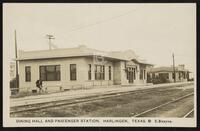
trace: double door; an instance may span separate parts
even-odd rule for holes
[[[127,74],[129,76],[127,76],[129,83],[134,83],[134,80],[136,76],[135,74],[136,72],[135,73],[135,68],[129,68]]]
[[[133,71],[129,71],[128,74],[129,78],[128,76],[129,83],[133,83],[134,76],[133,75]]]

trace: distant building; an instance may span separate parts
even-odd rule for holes
[[[10,80],[13,80],[16,76],[16,67],[15,62],[10,62],[9,69]]]
[[[88,48],[83,45],[75,48],[57,49],[52,50],[30,51],[20,51],[18,60],[19,62],[19,83],[20,91],[36,88],[35,82],[39,79],[43,80],[43,84],[45,88],[50,91],[53,90],[59,90],[70,89],[80,87],[98,86],[113,85],[127,85],[142,84],[146,84],[147,76],[147,69],[152,65],[145,62],[139,59],[132,50],[111,52],[100,51],[95,49]]]
[[[189,80],[189,72],[190,74],[189,70],[185,69],[185,66],[183,65],[178,65],[178,67],[175,67],[175,74],[177,75],[174,75],[174,68],[172,67],[165,67],[149,68],[148,71],[148,81],[151,82],[154,80],[158,79],[162,79],[161,78],[167,81],[164,82],[174,82],[174,76],[177,83],[178,82],[185,82]]]

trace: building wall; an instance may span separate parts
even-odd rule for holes
[[[60,65],[60,81],[43,81],[43,87],[48,91],[61,90],[79,88],[84,88],[96,86],[103,86],[101,85],[107,86],[115,84],[116,85],[129,85],[126,72],[125,69],[125,61],[114,61],[109,59],[105,59],[102,64],[97,61],[95,61],[93,57],[75,57],[73,58],[62,58],[52,59],[34,60],[20,61],[19,64],[19,83],[20,91],[29,91],[29,92],[34,89],[37,89],[36,84],[36,82],[39,78],[40,73],[39,72],[39,68],[40,66],[53,65]],[[94,71],[95,69],[95,65],[98,65],[101,64],[105,66],[105,79],[103,80],[95,80],[95,75]],[[137,64],[136,78],[133,83],[134,84],[142,84],[146,83],[147,75],[147,70],[145,73],[145,79],[140,79],[139,77],[140,65]],[[76,64],[76,80],[72,81],[70,79],[70,64]],[[26,83],[25,79],[25,66],[30,66],[31,68],[31,81]],[[91,80],[88,79],[88,76],[89,64],[91,64]],[[109,80],[109,66],[111,66],[111,80]],[[145,69],[146,71],[146,67],[142,67]]]
[[[170,82],[174,82],[173,75],[172,71],[171,74],[169,71],[168,75],[169,73],[169,80]]]
[[[120,74],[121,81],[121,85],[128,85],[129,83],[127,79],[127,75],[125,71],[125,61],[120,61],[120,72],[121,76]]]
[[[53,91],[54,90],[59,90],[79,88],[86,88],[92,86],[113,85],[113,62],[108,60],[104,63],[105,67],[105,80],[95,80],[95,75],[94,71],[95,67],[95,64],[99,64],[94,62],[93,58],[89,57],[80,57],[78,58],[62,58],[56,59],[40,60],[36,60],[20,61],[19,64],[19,77],[20,75],[19,81],[20,91],[30,91],[33,89],[37,89],[35,84],[36,82],[39,78],[39,66],[46,65],[60,65],[60,81],[43,81],[43,87],[48,89],[47,90]],[[76,64],[77,71],[76,76],[77,74],[77,80],[73,81],[70,80],[70,64]],[[25,82],[25,66],[31,66],[31,82]],[[89,64],[91,64],[91,80],[88,80],[88,76]],[[111,80],[109,80],[109,74],[108,69],[109,71],[109,66],[111,66]]]
[[[182,73],[180,79],[179,76],[179,72],[176,72],[176,82],[187,82],[187,79],[185,78],[183,78],[183,74]],[[169,73],[171,77],[170,77],[169,81],[170,79],[170,82],[174,82],[173,75],[173,73],[171,72]]]
[[[30,90],[37,87],[36,86],[35,82],[39,79],[39,66],[46,65],[60,65],[60,74],[61,78],[60,81],[43,81],[43,85],[44,87],[48,87],[48,90],[56,90],[60,89],[60,87],[64,88],[68,88],[70,86],[77,85],[81,85],[85,80],[86,82],[86,78],[84,74],[85,73],[84,69],[85,63],[84,58],[62,58],[60,59],[36,60],[20,61],[19,64],[19,86],[21,91],[25,91]],[[70,64],[76,64],[77,70],[77,80],[75,81],[70,81]],[[25,82],[25,66],[31,66],[31,82]]]
[[[100,86],[105,85],[103,86],[113,85],[113,78],[114,80],[113,76],[114,78],[113,72],[114,68],[113,67],[113,61],[106,59],[105,58],[103,62],[99,62],[97,61],[92,57],[85,57],[84,60],[85,60],[84,62],[85,66],[83,67],[87,67],[84,70],[84,75],[86,79],[85,84],[85,86]],[[95,80],[95,65],[104,65],[105,69],[105,79],[103,80]],[[88,80],[88,74],[89,64],[91,64],[91,80]],[[111,66],[111,80],[109,80],[109,66]]]
[[[113,71],[115,75],[113,77],[113,81],[115,85],[120,85],[121,83],[121,66],[119,65],[121,65],[120,61],[116,61],[118,62],[114,62],[113,66],[114,64],[113,69]]]
[[[113,69],[114,75],[114,80],[113,81],[115,85],[125,85],[129,84],[127,79],[127,75],[125,71],[125,61],[116,61],[118,62],[114,62],[113,67],[114,65],[114,71]]]
[[[142,66],[139,64],[137,64],[136,78],[137,79],[133,82],[136,84],[143,84],[147,83],[147,66]],[[142,69],[146,71],[144,72],[143,73],[143,77],[144,78],[140,79],[140,69]]]
[[[135,62],[133,67],[134,69],[136,65],[137,67],[137,69],[135,73],[135,79],[133,79],[133,83],[129,83],[129,80],[127,78],[127,72],[125,70],[126,66],[125,68],[125,61],[121,61],[119,62],[115,62],[114,65],[114,84],[127,85],[132,85],[143,84],[147,83],[147,66],[142,66],[141,68],[141,65],[136,63]],[[140,79],[140,68],[146,71],[144,73],[143,75],[143,77],[144,78]]]
[[[173,73],[174,72],[170,72],[162,71],[163,72],[159,72],[155,73],[155,76],[159,76],[160,73],[168,73],[169,77],[169,79],[168,79],[170,83],[173,83],[174,82]],[[180,79],[179,78],[179,74],[180,73],[176,72],[176,82],[187,82],[187,81],[186,77],[185,80],[182,75]],[[151,78],[152,77],[152,73],[150,73]]]

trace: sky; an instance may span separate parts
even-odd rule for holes
[[[79,45],[85,45],[88,47],[104,51],[116,51],[133,50],[141,59],[145,59],[148,63],[152,63],[156,66],[172,66],[172,52],[175,56],[175,64],[185,64],[186,68],[193,72],[195,71],[196,55],[196,5],[191,3],[187,4],[182,3],[178,4],[24,4],[20,3],[16,4],[12,3],[13,4],[4,4],[3,9],[3,45],[8,48],[4,48],[4,54],[8,60],[14,59],[14,30],[17,30],[17,40],[18,50],[23,50],[27,51],[32,50],[44,50],[48,49],[48,39],[46,38],[46,34],[52,34],[55,38],[52,43],[61,48],[67,48],[76,47]]]

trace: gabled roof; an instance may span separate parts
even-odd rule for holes
[[[137,63],[146,65],[153,66],[153,64],[148,63],[144,60],[136,59],[131,59]]]
[[[72,48],[58,49],[47,50],[31,51],[19,51],[19,55],[18,60],[24,60],[39,59],[54,58],[71,57],[84,56],[88,56],[92,55],[97,54],[105,55],[105,52],[100,51],[93,49],[87,48],[83,46],[79,46],[81,47]]]
[[[74,57],[88,56],[92,56],[97,55],[113,59],[120,60],[128,61],[133,60],[137,60],[137,62],[145,64],[145,62],[142,62],[139,58],[132,50],[122,51],[109,52],[96,50],[96,49],[89,48],[83,45],[81,45],[81,46],[73,48],[57,49],[48,50],[30,51],[19,51],[19,56],[17,60],[21,61],[24,60],[33,60],[40,59],[57,58]]]
[[[120,58],[126,60],[139,59],[139,58],[135,53],[135,52],[131,50],[128,50],[124,51],[116,51],[108,52],[108,55],[114,58]]]

